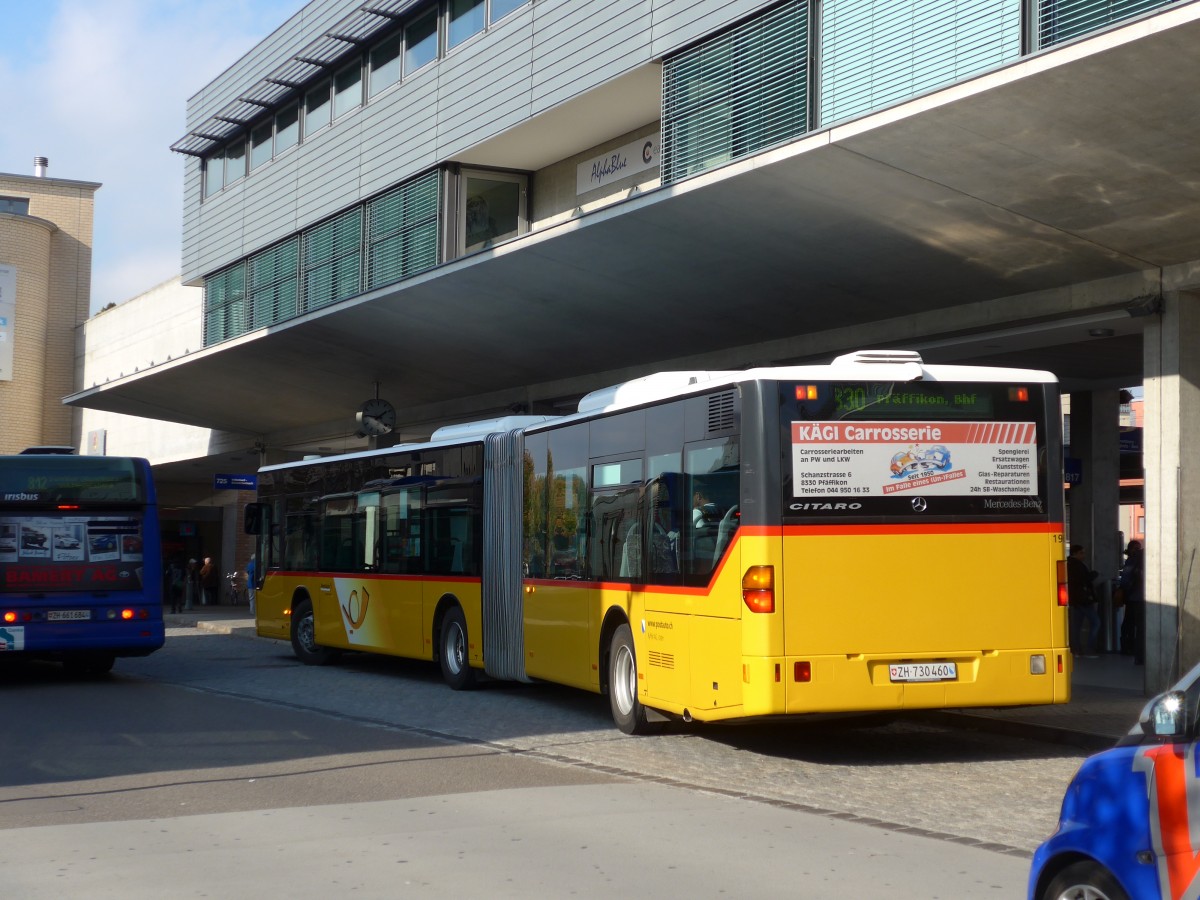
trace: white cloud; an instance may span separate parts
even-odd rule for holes
[[[168,149],[184,133],[186,101],[302,6],[301,0],[206,0],[202,3],[173,0],[60,0],[56,3],[34,4],[35,14],[20,14],[9,24],[25,33],[0,48],[0,83],[6,85],[0,105],[0,171],[30,175],[35,154],[49,158],[49,176],[103,183],[96,197],[92,309],[129,298],[179,274],[183,158]]]

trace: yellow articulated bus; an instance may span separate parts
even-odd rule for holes
[[[327,664],[343,651],[366,651],[436,661],[451,688],[469,688],[480,673],[503,679],[551,681],[609,695],[614,721],[626,733],[643,733],[660,715],[700,721],[837,712],[1063,703],[1069,699],[1059,393],[1052,374],[1029,370],[927,365],[912,351],[862,351],[819,365],[718,372],[665,372],[587,395],[576,414],[555,418],[513,417],[440,429],[430,441],[264,468],[246,528],[259,536],[258,635],[291,641],[297,658],[308,664]]]

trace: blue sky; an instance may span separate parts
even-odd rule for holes
[[[187,100],[305,5],[305,0],[19,0],[0,0],[0,17],[4,38],[0,43],[0,172],[32,176],[34,156],[48,157],[50,177],[102,183],[96,199],[91,311],[131,298],[179,274],[184,158],[168,149],[184,133]]]

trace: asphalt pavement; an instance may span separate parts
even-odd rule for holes
[[[1069,703],[1049,706],[1006,708],[979,708],[921,713],[933,719],[947,717],[957,725],[988,731],[1052,741],[1094,751],[1108,748],[1135,725],[1148,698],[1143,689],[1144,667],[1134,665],[1131,657],[1114,654],[1103,654],[1096,658],[1073,659],[1072,698]],[[167,627],[193,627],[215,633],[244,637],[255,637],[254,619],[248,607],[213,605],[177,613],[163,612]]]

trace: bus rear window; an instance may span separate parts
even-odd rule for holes
[[[901,385],[882,382],[827,383],[785,384],[780,387],[781,415],[782,483],[785,517],[876,516],[968,517],[1039,518],[1046,516],[1046,404],[1043,384],[905,382]]]
[[[59,505],[101,503],[144,503],[146,494],[136,463],[129,458],[37,455],[0,457],[0,505],[45,507]]]

